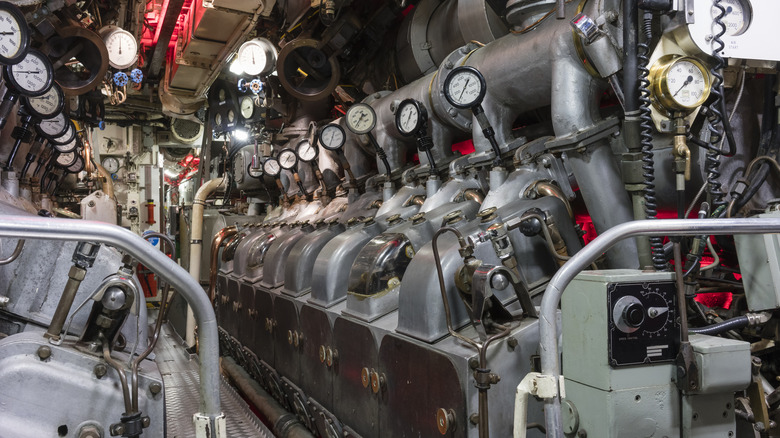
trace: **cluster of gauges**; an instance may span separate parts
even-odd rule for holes
[[[233,130],[239,126],[259,120],[263,116],[260,108],[256,106],[252,95],[237,96],[234,88],[224,81],[217,81],[212,86],[209,92],[209,112],[214,132],[221,133],[228,132]]]
[[[344,144],[346,139],[345,132],[341,126],[334,124],[328,124],[321,129],[313,145],[309,139],[303,139],[296,145],[295,150],[288,148],[283,149],[274,157],[266,157],[261,168],[257,167],[253,168],[250,163],[248,171],[249,175],[255,178],[261,178],[264,174],[272,177],[276,177],[280,174],[282,169],[287,170],[291,170],[295,169],[299,162],[312,163],[318,158],[319,152],[317,143],[326,149],[333,151],[340,150]]]

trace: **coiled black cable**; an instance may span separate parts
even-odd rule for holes
[[[726,14],[726,10],[721,4],[722,0],[714,0],[713,7],[719,12],[713,19],[715,31],[713,38],[713,51],[712,55],[716,62],[710,71],[713,78],[711,94],[713,100],[709,110],[709,118],[710,144],[717,146],[723,138],[725,120],[722,110],[723,106],[723,77],[721,71],[726,64],[720,54],[725,47],[721,37],[727,32],[723,19]],[[720,175],[720,153],[708,148],[705,161],[705,170],[707,174],[707,191],[714,208],[726,205],[725,196],[722,190],[722,185],[718,179]]]
[[[649,86],[649,45],[652,39],[652,12],[645,11],[643,15],[642,24],[642,31],[645,37],[644,41],[638,44],[637,48],[640,113],[640,141],[642,156],[642,170],[644,189],[645,213],[646,219],[656,219],[657,213],[657,205],[655,183],[653,141],[653,125],[650,106],[651,104]],[[659,236],[652,236],[649,240],[653,265],[656,270],[664,270],[668,267],[663,248],[663,239]]]

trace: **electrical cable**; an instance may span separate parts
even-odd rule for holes
[[[725,47],[722,37],[727,32],[723,19],[726,14],[726,10],[721,4],[722,0],[714,0],[713,8],[717,10],[717,14],[713,19],[713,26],[715,30],[712,41],[713,50],[712,55],[716,62],[709,71],[713,78],[711,94],[714,98],[709,108],[709,130],[710,134],[709,143],[714,146],[718,145],[723,139],[725,126],[728,122],[723,117],[722,109],[724,105],[723,94],[723,78],[722,71],[725,63],[720,53]],[[707,174],[707,190],[711,205],[716,208],[726,204],[721,182],[717,179],[720,177],[720,163],[721,147],[717,152],[709,148],[705,160],[705,167]],[[735,150],[735,143],[730,142],[729,147]]]
[[[741,316],[726,320],[720,323],[700,328],[690,328],[687,333],[694,334],[712,335],[712,336],[721,334],[731,330],[743,328],[749,326],[749,321],[748,316]]]
[[[645,215],[647,219],[657,219],[657,205],[655,185],[654,157],[653,148],[653,121],[650,107],[651,103],[649,87],[649,45],[652,40],[652,12],[644,11],[642,19],[642,30],[645,40],[637,45],[638,62],[637,66],[639,82],[640,122],[640,141],[642,157],[642,172],[644,189]],[[667,261],[663,249],[663,241],[661,236],[649,237],[653,267],[659,271],[667,270]]]

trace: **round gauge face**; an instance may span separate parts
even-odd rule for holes
[[[60,167],[67,168],[74,164],[78,155],[75,152],[71,151],[72,152],[60,153],[56,160],[56,164]]]
[[[23,58],[29,45],[29,28],[21,11],[14,5],[8,2],[2,2],[0,5],[0,61],[4,64],[14,64]]]
[[[222,125],[222,117],[220,113],[216,113],[214,117],[214,123],[216,127],[221,127]]]
[[[45,55],[36,50],[30,50],[24,58],[17,64],[7,66],[9,79],[20,93],[27,96],[39,96],[48,91],[53,82],[53,72],[51,63]]]
[[[63,144],[52,144],[52,147],[56,150],[61,153],[68,153],[76,150],[78,146],[78,142],[75,135],[71,141]]]
[[[68,121],[63,113],[57,113],[54,117],[41,120],[37,125],[37,129],[38,133],[46,137],[50,140],[54,139],[65,134],[69,127]]]
[[[691,57],[660,59],[651,69],[650,79],[652,83],[654,103],[669,111],[689,111],[703,104],[709,96],[711,88],[709,73],[702,63]]]
[[[247,168],[247,173],[250,177],[260,179],[258,178],[262,178],[263,174],[263,168],[253,168],[251,164],[252,163],[250,163]]]
[[[59,85],[54,84],[47,92],[40,96],[27,98],[25,100],[27,109],[34,115],[42,119],[46,119],[51,118],[61,111],[64,105],[64,95]]]
[[[296,147],[296,152],[298,159],[304,162],[311,162],[317,157],[318,153],[316,147],[311,144],[309,140],[301,140]]]
[[[248,96],[241,97],[240,106],[240,113],[242,118],[246,119],[250,119],[253,115],[255,106],[254,107],[254,102],[252,98]]]
[[[346,114],[346,119],[347,127],[353,132],[357,134],[364,134],[370,132],[375,127],[376,121],[376,115],[372,107],[366,104],[358,103],[349,108]]]
[[[235,113],[233,110],[229,110],[227,114],[227,117],[228,123],[233,123],[235,120]]]
[[[247,41],[239,48],[238,55],[238,61],[243,71],[249,75],[258,75],[262,73],[266,66],[267,60],[267,56],[265,50],[255,41]]]
[[[75,139],[76,135],[76,131],[73,125],[73,123],[68,121],[66,124],[66,129],[64,133],[50,140],[51,144],[65,144],[69,143]]]
[[[108,157],[104,159],[103,160],[101,164],[109,173],[113,174],[117,172],[119,170],[120,166],[119,160],[115,157]]]
[[[344,145],[346,136],[344,130],[339,125],[333,124],[329,124],[322,129],[319,135],[320,144],[328,150],[337,150]]]
[[[297,163],[297,157],[295,153],[292,149],[283,149],[279,154],[277,158],[281,167],[288,170],[293,168]]]
[[[218,98],[220,102],[224,102],[226,99],[226,92],[224,88],[220,88],[218,92]]]
[[[125,69],[133,65],[137,59],[138,49],[138,44],[134,37],[131,33],[121,29],[117,29],[108,33],[105,37],[104,41],[108,52],[109,64],[113,67],[119,69]]]
[[[746,31],[750,24],[752,19],[752,12],[748,0],[723,0],[719,3],[725,11],[725,15],[721,18],[725,28],[725,35],[732,36],[740,35]],[[714,19],[719,16],[720,12],[714,5],[711,11],[712,18]],[[717,31],[717,25],[713,28]]]
[[[452,70],[445,80],[444,85],[444,94],[449,103],[457,108],[463,109],[475,107],[481,103],[484,97],[486,90],[485,80],[481,73],[476,69],[469,66],[461,66]]]
[[[85,164],[83,159],[81,156],[77,156],[75,162],[66,169],[70,173],[78,173],[84,170]]]
[[[396,112],[396,126],[400,133],[404,135],[411,135],[422,130],[427,118],[427,114],[425,108],[418,102],[412,99],[402,101]]]
[[[268,157],[263,164],[263,171],[267,174],[271,176],[278,176],[281,170],[280,164],[276,158],[272,157]]]

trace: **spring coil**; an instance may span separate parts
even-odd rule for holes
[[[638,72],[640,112],[640,141],[642,156],[642,171],[644,188],[645,214],[647,219],[656,219],[657,213],[657,205],[655,185],[653,141],[653,125],[650,106],[651,104],[649,86],[649,44],[652,38],[652,13],[646,11],[643,16],[642,29],[645,37],[645,41],[637,45]],[[649,237],[653,265],[656,270],[664,270],[668,267],[663,249],[663,239],[659,236]]]
[[[714,27],[718,30],[713,35],[712,43],[713,51],[712,55],[715,60],[715,64],[710,70],[713,80],[711,93],[713,100],[709,108],[709,130],[710,134],[709,143],[718,149],[724,134],[722,107],[723,91],[723,77],[721,71],[726,64],[720,54],[725,47],[721,38],[727,32],[723,19],[726,14],[726,10],[721,4],[721,0],[714,0],[713,6],[718,12],[717,16],[713,18]],[[718,180],[721,174],[719,170],[721,153],[708,148],[705,161],[705,170],[707,174],[707,190],[712,204],[715,208],[725,205],[725,195],[722,190],[722,185]]]

